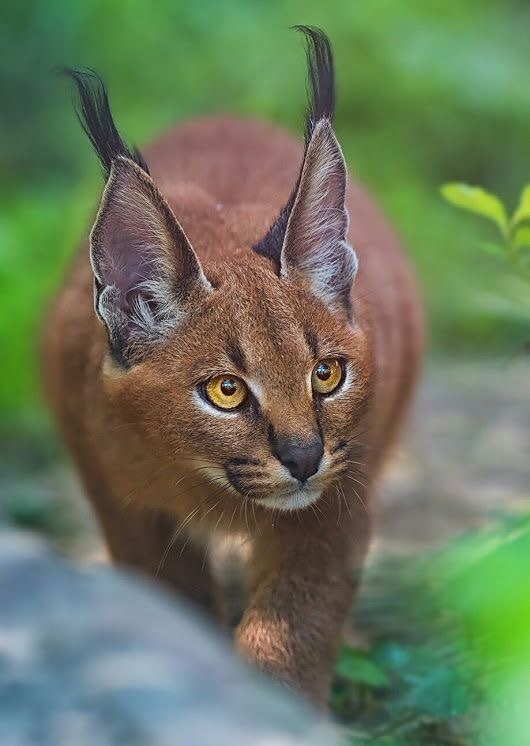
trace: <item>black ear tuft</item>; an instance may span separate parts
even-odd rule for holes
[[[316,27],[297,25],[292,28],[305,34],[305,41],[307,64],[307,81],[308,103],[305,124],[305,146],[304,159],[310,141],[317,123],[325,118],[331,123],[333,117],[335,96],[333,54],[329,40],[325,33]],[[287,202],[271,226],[267,233],[253,248],[255,252],[274,261],[278,274],[280,269],[281,252],[288,222],[298,191],[303,165],[303,160],[297,181]]]
[[[108,178],[113,160],[119,156],[125,157],[133,161],[147,173],[149,173],[147,165],[139,151],[134,147],[130,147],[124,142],[117,129],[110,108],[107,91],[103,82],[97,73],[88,69],[82,70],[63,68],[59,71],[71,78],[77,87],[78,100],[75,107],[77,116],[82,127],[89,139],[101,163],[106,178]]]
[[[329,39],[323,31],[317,28],[303,25],[297,25],[292,28],[305,34],[305,40],[307,64],[308,86],[308,107],[306,115],[305,132],[306,148],[313,133],[316,123],[320,120],[325,118],[332,122],[335,102],[334,70],[333,57]]]

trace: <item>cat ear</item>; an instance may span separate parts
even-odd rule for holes
[[[321,119],[315,126],[308,144],[296,195],[288,221],[281,253],[281,275],[290,278],[303,277],[308,281],[314,294],[332,308],[344,307],[349,312],[351,287],[356,274],[358,262],[355,252],[347,242],[348,216],[345,204],[346,178],[346,168],[342,151],[334,134],[329,119]]]
[[[112,161],[109,178],[103,194],[101,205],[90,238],[90,254],[95,280],[95,311],[107,328],[112,353],[118,363],[127,366],[140,359],[142,351],[171,332],[185,313],[188,304],[211,291],[211,286],[204,274],[193,248],[173,213],[148,174],[128,158],[120,156]]]

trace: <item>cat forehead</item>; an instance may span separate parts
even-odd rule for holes
[[[232,281],[219,288],[210,300],[212,311],[210,317],[213,324],[212,333],[217,334],[228,355],[236,359],[243,357],[262,359],[265,355],[283,358],[305,357],[310,354],[306,332],[309,322],[298,297],[291,288],[284,286],[278,278],[264,280],[247,275],[244,282]]]
[[[197,363],[202,369],[233,369],[272,380],[282,371],[282,378],[294,376],[299,379],[317,358],[327,354],[347,352],[349,335],[344,322],[332,314],[302,286],[298,286],[264,269],[259,261],[257,268],[252,261],[250,266],[240,265],[232,270],[224,266],[220,273],[210,273],[215,290],[207,297],[192,322],[176,332],[174,349],[178,356]]]
[[[209,317],[222,327],[225,336],[235,337],[248,343],[260,339],[266,339],[279,351],[286,346],[294,349],[307,350],[318,336],[328,337],[331,329],[342,326],[303,284],[280,277],[266,265],[270,263],[266,260],[251,260],[222,268],[222,276],[217,275],[214,279],[216,289],[205,302]]]

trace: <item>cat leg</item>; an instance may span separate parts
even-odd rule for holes
[[[320,707],[325,707],[334,664],[344,625],[358,582],[367,545],[368,531],[366,516],[360,516],[360,524],[351,527],[351,519],[347,516],[338,527],[336,514],[317,519],[305,514],[300,524],[295,519],[282,529],[280,525],[257,538],[251,569],[252,576],[250,600],[236,634],[236,645],[246,658]]]
[[[97,503],[93,502],[111,558],[118,565],[124,566],[155,579],[182,595],[204,611],[218,618],[222,616],[221,600],[213,577],[205,557],[205,549],[194,545],[187,534],[178,528],[180,521],[171,515],[134,506],[119,506],[111,500],[102,501],[99,494]]]

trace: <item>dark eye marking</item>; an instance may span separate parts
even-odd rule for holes
[[[267,438],[272,450],[274,451],[277,446],[277,440],[275,431],[274,426],[270,423],[268,424],[267,433]]]
[[[243,373],[247,373],[245,358],[244,354],[241,348],[237,342],[232,339],[228,344],[226,351],[227,356],[237,369]]]
[[[318,341],[315,332],[311,329],[304,329],[304,335],[307,345],[309,348],[314,359],[318,359],[319,356],[318,351]]]

